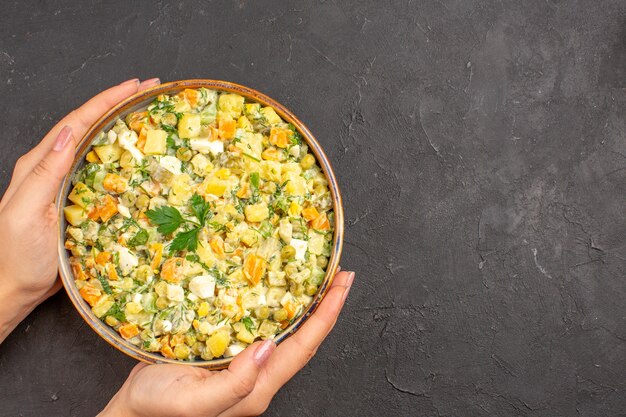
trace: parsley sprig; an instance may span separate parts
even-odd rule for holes
[[[157,231],[162,234],[167,235],[174,233],[182,226],[185,230],[178,232],[172,241],[169,246],[170,251],[180,251],[184,250],[195,251],[198,245],[198,236],[201,229],[205,226],[207,221],[212,215],[210,204],[197,194],[194,194],[190,201],[190,209],[197,221],[192,221],[184,218],[177,208],[165,205],[153,210],[149,210],[145,213],[152,223],[157,226]]]

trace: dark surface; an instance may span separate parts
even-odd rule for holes
[[[357,280],[337,327],[310,364],[278,394],[266,414],[272,416],[626,416],[626,174],[626,3],[622,1],[408,1],[300,2],[264,1],[159,3],[118,1],[22,2],[6,1],[0,15],[1,187],[7,186],[14,161],[31,147],[63,115],[105,87],[136,76],[172,80],[195,77],[225,79],[251,86],[279,100],[303,119],[325,147],[342,185],[347,219],[347,236],[342,266],[357,271]],[[0,346],[0,416],[90,416],[96,414],[121,385],[134,363],[96,337],[73,309],[63,292],[42,305]]]

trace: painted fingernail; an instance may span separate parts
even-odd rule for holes
[[[265,340],[256,350],[253,356],[254,361],[260,366],[265,363],[274,350],[276,345],[273,340]]]
[[[139,84],[139,80],[138,78],[134,78],[132,79],[131,79],[121,83],[120,85],[124,85],[133,84],[133,83],[138,85]]]
[[[72,136],[72,130],[70,126],[64,126],[59,133],[54,143],[53,150],[58,152],[63,150],[69,142]]]
[[[348,277],[345,288],[342,298],[342,303],[344,303],[347,297],[355,277],[355,272],[349,272],[348,275]]]
[[[160,79],[158,78],[153,78],[144,81],[139,84],[143,87],[149,87],[160,84]]]

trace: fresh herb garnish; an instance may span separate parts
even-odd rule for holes
[[[197,194],[194,194],[190,200],[191,210],[193,214],[196,218],[197,222],[185,219],[176,208],[169,206],[163,206],[153,210],[148,210],[146,213],[151,222],[159,227],[156,229],[163,234],[170,234],[177,230],[181,225],[186,224],[188,228],[175,236],[169,247],[171,251],[180,251],[186,249],[192,251],[197,250],[199,232],[206,224],[207,219],[211,217],[210,204]]]
[[[164,205],[153,210],[149,210],[145,213],[152,223],[158,226],[157,229],[159,233],[167,235],[173,233],[185,221],[180,212],[174,207]]]
[[[194,228],[177,234],[171,243],[169,247],[171,251],[179,251],[187,249],[187,250],[194,251],[197,249],[198,243],[198,235],[201,228]]]
[[[126,322],[126,318],[125,314],[121,308],[120,307],[118,303],[114,303],[111,307],[105,314],[105,316],[111,316],[121,322]]]
[[[197,194],[194,194],[191,199],[191,209],[201,226],[205,225],[206,220],[211,217],[213,213],[210,210],[210,203],[205,201],[202,197]]]
[[[146,244],[148,240],[149,236],[148,232],[145,229],[141,228],[133,237],[129,239],[128,244],[130,247],[134,247]]]
[[[101,285],[103,289],[106,294],[112,294],[112,291],[106,278],[101,275],[98,272],[97,274],[97,278],[101,284]]]
[[[254,324],[251,318],[246,316],[241,320],[245,327],[249,332],[252,332],[255,328]]]

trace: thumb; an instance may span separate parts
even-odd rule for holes
[[[53,202],[59,187],[64,177],[71,167],[75,153],[75,144],[71,127],[66,126],[61,129],[52,146],[44,156],[26,177],[11,200],[10,204],[20,208],[33,210],[32,207],[48,209]]]
[[[254,390],[257,378],[264,364],[271,355],[276,346],[273,340],[267,340],[251,345],[235,357],[228,369],[215,374],[205,380],[205,385],[206,391],[212,394],[203,396],[206,401],[205,408],[207,409],[223,411],[231,407],[240,401],[248,395]]]

